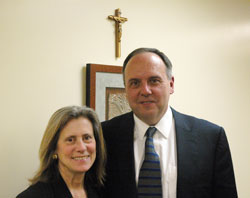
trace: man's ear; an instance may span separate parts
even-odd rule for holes
[[[174,92],[174,76],[172,76],[170,82],[170,94],[173,94]]]

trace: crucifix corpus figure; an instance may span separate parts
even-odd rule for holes
[[[128,19],[124,17],[121,17],[121,11],[119,8],[115,10],[115,15],[113,16],[114,15],[109,15],[108,18],[115,21],[116,25],[116,57],[120,57],[121,55],[121,44],[122,28],[122,23],[126,22]]]

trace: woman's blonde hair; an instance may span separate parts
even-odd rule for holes
[[[39,152],[40,166],[38,170],[33,178],[29,180],[32,185],[40,181],[47,182],[55,180],[59,175],[58,164],[58,160],[54,159],[53,156],[55,153],[56,148],[59,137],[61,131],[70,120],[75,119],[82,117],[87,118],[92,124],[94,135],[96,142],[96,159],[94,163],[90,169],[85,173],[84,184],[91,182],[92,184],[103,185],[105,173],[106,156],[106,152],[104,140],[101,125],[95,111],[90,108],[86,107],[74,106],[68,106],[60,109],[55,112],[51,117],[49,121],[41,142]]]

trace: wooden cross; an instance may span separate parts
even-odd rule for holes
[[[115,28],[116,26],[116,57],[120,57],[121,55],[121,44],[122,28],[122,23],[126,22],[128,19],[124,17],[121,17],[121,11],[119,8],[115,10],[115,15],[113,16],[114,15],[109,15],[108,18],[115,21],[116,25]]]

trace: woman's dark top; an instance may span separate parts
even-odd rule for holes
[[[70,192],[66,184],[61,176],[56,181],[52,182],[44,183],[46,182],[39,182],[29,187],[17,196],[16,198],[71,198],[73,197]],[[88,198],[100,198],[100,197],[97,192],[91,185],[87,185],[86,187],[87,195]]]

